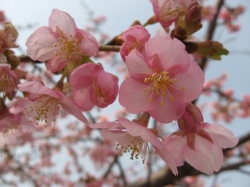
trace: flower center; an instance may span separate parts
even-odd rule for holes
[[[60,46],[60,52],[56,52],[56,56],[64,54],[62,55],[66,56],[66,58],[70,59],[70,58],[81,51],[78,46],[78,42],[81,41],[82,39],[83,38],[79,38],[79,41],[78,41],[71,35],[67,36],[64,32],[62,35],[63,36],[58,37],[57,40],[58,43],[55,43],[54,46],[56,47]]]
[[[16,88],[13,78],[5,74],[2,74],[0,78],[0,91],[7,93],[12,93],[15,89]]]
[[[116,146],[116,150],[119,150],[119,153],[121,157],[123,152],[124,153],[131,152],[131,156],[130,158],[132,161],[135,157],[136,160],[140,154],[142,155],[141,158],[143,163],[145,163],[145,158],[148,151],[149,150],[148,143],[144,141],[139,137],[134,137],[128,134],[127,134],[126,138],[123,139],[127,141],[122,142]]]
[[[51,122],[55,122],[59,107],[58,108],[58,103],[57,99],[54,98],[49,96],[45,96],[39,99],[34,102],[30,103],[29,105],[25,107],[25,111],[28,116],[30,116],[30,122],[36,121],[38,125],[39,120],[40,121],[45,121],[47,124]]]
[[[152,97],[153,97],[155,93],[156,95],[161,97],[161,100],[160,105],[162,106],[164,104],[163,99],[164,96],[169,95],[171,101],[175,100],[174,99],[174,98],[169,91],[169,87],[171,87],[177,90],[184,90],[184,87],[180,88],[173,84],[178,82],[176,78],[171,78],[168,72],[164,71],[159,72],[161,73],[155,73],[153,74],[149,77],[144,79],[145,84],[146,83],[150,83],[148,87],[144,88],[144,92],[148,92],[147,91],[150,86],[151,93],[150,97],[148,100],[148,102],[152,102]]]
[[[140,41],[132,41],[134,42],[130,42],[129,52],[130,51],[134,50],[132,49],[136,49],[141,52],[142,52],[144,46],[142,42],[141,44]]]

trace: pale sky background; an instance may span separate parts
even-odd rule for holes
[[[127,29],[134,20],[138,20],[144,23],[149,17],[153,15],[152,4],[147,0],[63,0],[0,0],[0,10],[4,10],[8,19],[15,25],[22,26],[24,27],[29,24],[36,25],[36,27],[32,29],[26,29],[21,31],[19,36],[18,43],[21,47],[25,49],[25,42],[28,36],[39,26],[48,25],[48,19],[51,13],[52,9],[56,8],[64,11],[68,13],[74,18],[77,25],[80,28],[88,26],[88,17],[85,10],[81,4],[83,2],[93,11],[95,16],[103,15],[107,17],[107,21],[102,28],[103,31],[109,33],[111,37],[116,35]],[[214,40],[219,40],[232,54],[223,57],[222,61],[211,61],[205,73],[206,79],[210,79],[220,76],[223,72],[227,72],[229,77],[225,87],[235,89],[236,96],[240,96],[244,93],[250,94],[250,55],[241,54],[240,52],[247,51],[250,53],[250,46],[249,48],[250,39],[249,35],[250,31],[250,0],[226,0],[230,6],[239,4],[246,5],[246,11],[244,15],[239,17],[238,21],[241,25],[241,31],[235,34],[229,34],[225,28],[217,28]],[[248,187],[250,183],[250,177],[247,175],[234,172],[227,172],[219,175],[217,182],[223,187],[233,187],[237,186],[244,187]],[[250,130],[250,119],[236,119],[229,125],[226,126],[233,131],[236,136],[241,135]],[[157,24],[158,25],[153,27],[151,26],[147,27],[153,36],[155,33],[156,28],[161,27]],[[205,116],[205,121],[212,122],[210,116]],[[200,31],[199,34],[201,40],[204,32]],[[200,101],[201,102],[208,97],[203,97]],[[208,182],[208,187],[212,186]],[[245,168],[250,171],[249,167]],[[208,179],[212,180],[213,176]]]

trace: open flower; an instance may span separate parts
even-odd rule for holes
[[[26,43],[28,48],[27,53],[33,60],[46,61],[48,60],[47,65],[48,69],[52,71],[59,71],[65,66],[67,62],[73,62],[79,60],[84,56],[89,56],[96,55],[98,48],[98,43],[92,35],[86,31],[82,29],[77,28],[73,19],[70,15],[62,11],[54,9],[49,19],[49,27],[43,26],[34,31],[34,32],[28,39]]]
[[[145,44],[149,39],[150,38],[150,34],[148,32],[144,27],[140,25],[136,25],[123,32],[122,37],[122,39],[124,42],[121,47],[120,50],[121,55],[123,60],[125,61],[125,57],[128,55],[131,50],[136,49],[141,52],[143,52]]]
[[[147,128],[149,117],[148,113],[144,113],[136,120],[130,121],[122,117],[118,119],[118,122],[107,122],[95,124],[90,124],[90,128],[102,128],[102,134],[104,137],[113,139],[118,142],[117,147],[118,154],[121,155],[124,153],[131,152],[130,160],[138,159],[140,154],[143,164],[147,160],[147,156],[149,149],[148,143],[152,144],[155,149],[157,154],[166,162],[171,169],[174,174],[176,175],[178,171],[177,170],[175,162],[167,148],[163,144],[158,138],[156,133],[154,129]]]
[[[158,121],[163,123],[167,123],[180,118],[185,109],[186,103],[190,102],[195,99],[200,95],[204,81],[204,77],[203,73],[197,64],[191,61],[189,56],[185,50],[185,47],[179,40],[168,37],[163,37],[157,36],[148,41],[145,46],[145,55],[143,55],[136,49],[132,50],[126,58],[126,63],[130,76],[121,85],[119,93],[119,100],[121,105],[125,107],[128,112],[136,114],[142,111],[148,111],[150,115]]]
[[[222,148],[231,148],[235,146],[238,142],[238,138],[233,135],[232,132],[222,126],[218,125],[211,125],[207,123],[203,123],[203,118],[201,112],[197,107],[190,103],[187,105],[186,110],[183,115],[178,121],[178,123],[180,130],[168,136],[164,139],[164,143],[169,150],[173,155],[175,159],[177,166],[183,165],[183,161],[185,160],[192,166],[198,170],[207,174],[210,175],[215,171],[219,171],[223,162],[223,155]]]
[[[83,115],[80,109],[67,97],[61,92],[55,89],[52,89],[48,88],[41,83],[39,82],[23,82],[25,83],[18,84],[19,91],[27,92],[30,93],[29,98],[30,100],[24,103],[25,105],[25,109],[24,109],[26,114],[29,118],[30,122],[36,122],[43,121],[47,124],[49,124],[55,122],[57,115],[58,115],[59,105],[68,113],[74,115],[76,118],[85,123],[88,123],[88,121]]]
[[[156,20],[160,22],[163,27],[165,28],[169,27],[172,23],[176,21],[179,15],[184,12],[185,13],[187,12],[188,8],[188,7],[192,2],[192,0],[150,0],[151,4],[152,2],[154,12],[156,17]]]
[[[70,76],[70,83],[73,87],[73,94],[72,92],[74,102],[79,106],[82,110],[87,111],[94,107],[96,105],[102,108],[106,107],[115,101],[118,93],[118,81],[117,77],[107,72],[105,72],[101,64],[87,63],[80,66],[73,71]]]

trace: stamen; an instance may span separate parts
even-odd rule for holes
[[[146,144],[148,147],[148,143],[143,141],[140,137],[133,137],[129,135],[124,138],[124,141],[123,141],[116,145],[116,150],[120,151],[119,152],[119,155],[122,155],[122,153],[126,153],[131,151],[131,156],[130,158],[131,160],[138,159],[140,154],[145,158],[147,151],[147,149],[145,152],[145,148]],[[142,161],[144,164],[144,159]],[[120,145],[122,144],[123,146]]]
[[[60,52],[55,52],[56,57],[57,56],[61,56],[59,55],[64,54],[66,58],[70,59],[74,55],[79,52],[80,52],[80,48],[79,50],[77,43],[78,42],[82,40],[82,38],[81,37],[77,38],[80,40],[78,41],[76,40],[78,39],[73,38],[72,34],[67,36],[64,32],[60,37],[57,38],[57,42],[59,43],[54,43],[54,47],[56,47],[60,46]]]
[[[58,113],[58,101],[54,98],[48,96],[44,96],[46,97],[43,97],[25,107],[25,111],[27,115],[31,118],[30,122],[37,121],[37,125],[39,121],[43,121],[46,123],[54,122]]]
[[[177,79],[175,78],[171,78],[168,72],[164,71],[163,71],[159,73],[154,73],[149,77],[145,78],[144,81],[146,83],[150,83],[147,87],[142,90],[146,93],[149,89],[150,86],[151,93],[150,98],[149,96],[148,102],[152,102],[152,99],[154,95],[155,94],[161,97],[160,103],[160,107],[164,105],[164,96],[168,95],[171,101],[175,100],[174,99],[174,98],[169,91],[169,89],[170,87],[175,89],[176,90],[184,90],[184,87],[180,88],[176,85],[174,84],[177,83]]]

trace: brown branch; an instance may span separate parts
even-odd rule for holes
[[[119,52],[120,50],[120,46],[118,45],[103,45],[99,47],[99,51],[106,51]]]
[[[120,50],[120,45],[103,45],[99,47],[99,51],[104,51],[108,52],[106,51],[113,52],[119,52]],[[23,55],[19,57],[22,63],[23,61],[24,63],[27,62],[40,63],[44,63],[40,61],[35,61],[30,58],[30,57],[26,55]]]
[[[169,184],[173,184],[177,181],[187,176],[193,176],[197,175],[202,174],[201,172],[195,169],[187,163],[184,164],[184,165],[178,168],[178,174],[176,177],[171,171],[171,170],[166,167],[155,173],[150,177],[150,184],[148,183],[148,179],[145,179],[137,182],[128,186],[129,187],[150,187],[161,186],[165,186]],[[229,170],[233,170],[237,169],[241,166],[248,164],[250,164],[250,162],[242,161],[240,162],[222,167],[220,171],[218,173]],[[241,137],[236,147],[237,147],[250,140],[250,131],[249,133]],[[231,149],[227,149],[223,150],[224,154]]]
[[[214,39],[213,38],[214,33],[216,26],[217,19],[221,9],[224,3],[224,0],[218,0],[216,5],[217,9],[216,13],[213,19],[210,23],[208,29],[207,34],[205,38],[205,41],[210,40]],[[208,60],[208,58],[206,57],[202,57],[202,59],[199,65],[200,65],[200,68],[204,71],[206,67]]]
[[[166,168],[165,168],[160,171],[156,173],[151,176],[151,180],[150,186],[147,181],[148,180],[142,180],[128,186],[126,187],[155,187],[165,186],[169,184],[173,184],[179,180],[187,176],[194,176],[202,174],[204,174],[197,170],[196,170],[191,166],[187,163],[186,163],[178,170],[179,172],[178,176],[174,176],[170,170]],[[244,166],[250,163],[249,161],[242,161],[240,162],[239,162],[222,167],[220,171],[218,173],[231,170],[237,170],[242,166]]]

